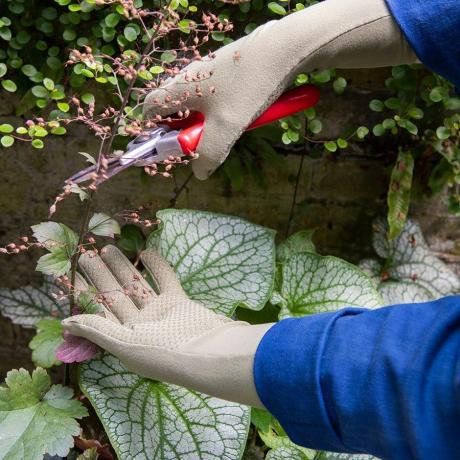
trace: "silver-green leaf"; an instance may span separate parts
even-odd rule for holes
[[[328,311],[333,311],[345,307],[361,307],[374,308],[382,305],[382,300],[375,288],[373,281],[359,268],[343,260],[330,256],[322,256],[311,253],[300,253],[289,258],[282,267],[280,292],[274,293],[271,302],[281,306],[280,318],[304,315]]]
[[[184,289],[189,296],[217,312],[230,316],[238,305],[254,310],[261,310],[269,298],[273,287],[275,254],[274,239],[274,231],[248,222],[241,218],[199,211],[170,209],[158,212],[157,216],[162,222],[161,229],[153,233],[147,245],[156,248],[174,268]]]
[[[125,460],[161,460],[190,459],[225,460],[239,459],[243,452],[248,432],[250,413],[247,407],[214,398],[176,386],[146,379],[127,371],[118,359],[107,353],[99,359],[95,359],[80,366],[80,387],[95,408],[103,424],[111,442],[119,458]]]
[[[290,256],[302,252],[315,252],[316,249],[312,239],[315,230],[304,230],[295,233],[278,245],[276,251],[277,261],[282,262],[286,261]]]
[[[401,234],[390,242],[387,238],[388,225],[384,219],[377,219],[373,224],[374,232],[373,242],[375,251],[385,261],[380,269],[374,264],[374,272],[380,279],[379,289],[386,304],[429,301],[443,296],[455,294],[460,292],[460,278],[443,262],[433,254],[425,240],[418,224],[412,220],[408,220]]]
[[[16,289],[0,288],[0,312],[14,323],[26,327],[32,327],[39,321],[44,318],[64,318],[69,308],[67,299],[59,301],[52,295],[57,293],[59,289],[50,277],[46,277],[43,285],[40,287],[27,286]]]

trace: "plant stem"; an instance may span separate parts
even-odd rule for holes
[[[299,165],[297,172],[295,185],[291,205],[290,211],[286,227],[285,235],[286,239],[289,236],[295,208],[296,204],[299,184],[305,158],[307,154],[307,143],[308,142],[304,141],[300,160]],[[304,134],[306,137],[306,123],[304,123]]]
[[[87,232],[95,191],[90,191],[81,222],[79,232],[77,247],[76,251],[72,258],[71,265],[71,272],[70,280],[72,288],[70,298],[70,315],[72,315],[76,305],[76,300],[74,294],[74,289],[79,256],[79,248],[83,242],[85,236]],[[99,173],[101,166],[101,160],[110,153],[114,139],[117,134],[120,123],[124,115],[124,110],[130,99],[136,80],[136,78],[132,78],[126,90],[119,110],[107,142],[105,138],[102,141],[99,153],[96,173]],[[138,63],[135,68],[136,75],[142,65],[144,60],[153,47],[161,26],[164,20],[164,14],[157,24],[149,40],[142,53]],[[70,372],[69,365],[65,363],[64,376],[64,384],[68,385],[70,381]]]
[[[174,195],[170,201],[170,207],[174,208],[176,206],[178,198],[179,198],[182,193],[186,188],[187,185],[192,178],[194,173],[190,173],[184,181],[180,187],[177,187],[177,184],[174,190]]]

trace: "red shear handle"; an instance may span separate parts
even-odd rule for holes
[[[245,130],[247,131],[253,129],[314,106],[319,100],[320,94],[317,87],[310,85],[304,85],[285,93],[276,101]],[[202,114],[196,112],[187,118],[187,124],[193,123],[192,125],[182,130],[178,136],[178,140],[185,155],[190,155],[196,151],[201,138],[204,126],[204,118]]]

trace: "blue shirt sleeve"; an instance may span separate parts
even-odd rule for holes
[[[460,296],[452,296],[428,303],[397,305],[374,310],[347,308],[340,311],[282,320],[271,328],[262,339],[255,356],[254,375],[257,392],[265,407],[277,418],[292,440],[301,446],[328,451],[371,454],[384,459],[398,460],[423,459],[460,459]]]
[[[399,24],[408,41],[411,45],[419,59],[429,68],[452,82],[459,90],[460,86],[460,0],[386,0],[389,7],[394,17]]]

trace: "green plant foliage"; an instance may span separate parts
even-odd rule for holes
[[[255,310],[261,310],[271,294],[273,284],[275,253],[273,231],[250,223],[239,218],[199,211],[169,209],[157,212],[157,216],[161,221],[161,228],[150,235],[146,246],[157,249],[174,268],[184,289],[191,298],[222,314],[231,315],[236,307],[240,306]]]
[[[374,308],[382,305],[382,301],[370,278],[357,267],[343,260],[330,256],[322,256],[311,253],[299,253],[290,257],[282,264],[281,281],[279,292],[274,292],[271,302],[281,307],[280,318],[299,316],[327,311],[332,311],[341,308],[345,305],[349,306]]]
[[[89,232],[95,235],[103,236],[107,237],[114,238],[115,234],[120,234],[120,227],[117,221],[109,216],[103,213],[95,213],[91,218],[89,222],[88,229]]]
[[[292,255],[297,254],[303,252],[315,252],[316,250],[315,246],[312,240],[314,234],[314,230],[304,230],[295,233],[279,244],[276,249],[276,255],[277,261],[282,263],[287,261]]]
[[[69,308],[67,299],[57,301],[53,294],[57,295],[59,289],[50,277],[45,277],[44,284],[40,287],[27,286],[16,289],[0,288],[0,312],[14,323],[29,328],[33,326],[42,319],[55,317],[64,318]]]
[[[45,368],[49,368],[53,366],[61,364],[61,363],[56,357],[56,350],[63,342],[63,330],[60,319],[41,319],[36,325],[37,332],[35,336],[28,345],[32,351],[32,361],[38,366]]]
[[[396,163],[393,168],[387,198],[388,209],[388,214],[387,218],[389,227],[388,238],[392,239],[399,235],[403,229],[408,215],[410,200],[413,174],[414,164],[414,160],[411,152],[400,150]]]
[[[382,260],[382,264],[374,260],[366,260],[360,263],[361,268],[372,276],[386,304],[427,301],[460,292],[460,280],[454,272],[431,252],[417,223],[409,219],[400,235],[394,239],[388,241],[388,224],[382,219],[377,219],[373,225],[374,231],[373,243],[375,251]]]
[[[265,445],[271,449],[268,453],[266,458],[274,460],[284,459],[301,460],[312,460],[316,459],[316,452],[310,449],[304,448],[293,443],[289,438],[284,430],[276,419],[270,414],[264,410],[253,408],[251,412],[251,421],[255,426],[259,434]]]
[[[79,434],[80,428],[75,419],[79,419],[88,415],[82,403],[72,399],[73,391],[69,388],[59,385],[51,385],[51,381],[45,370],[38,368],[31,375],[24,369],[8,371],[4,386],[0,388],[0,431],[2,435],[0,439],[0,459],[11,460],[41,460],[44,454],[66,456],[73,445],[73,437]]]
[[[239,459],[243,453],[249,426],[250,411],[248,407],[210,397],[179,387],[142,378],[127,371],[115,357],[105,354],[102,358],[93,360],[80,366],[80,387],[95,408],[120,459],[127,460],[149,460],[175,458]]]
[[[121,249],[129,253],[134,254],[138,254],[145,248],[145,244],[146,240],[144,235],[141,229],[137,226],[130,224],[124,225],[121,229],[120,236],[117,241],[117,246]]]

